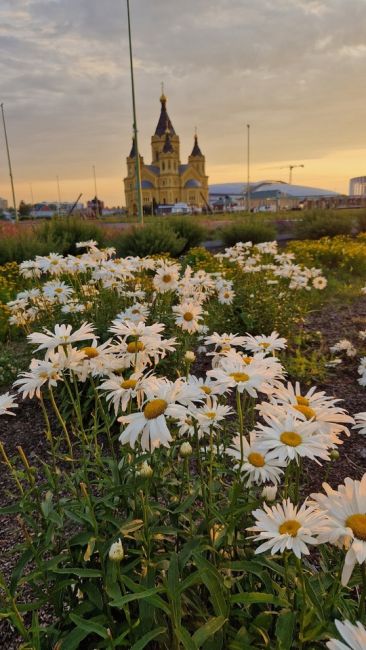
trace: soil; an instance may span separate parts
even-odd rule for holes
[[[39,462],[36,457],[46,459],[48,446],[45,438],[42,412],[37,402],[28,400],[21,403],[17,411],[16,417],[4,416],[0,417],[0,440],[3,444],[9,457],[17,455],[17,446],[21,446],[29,460],[36,466]],[[366,330],[366,295],[352,305],[332,310],[326,309],[312,315],[304,327],[309,331],[320,331],[326,344],[333,345],[342,338],[348,338],[358,350],[360,346],[359,330]],[[344,357],[345,361],[330,372],[326,379],[317,388],[325,391],[329,395],[333,395],[342,399],[341,405],[351,414],[366,411],[366,388],[359,386],[357,370],[359,359],[359,355],[351,359]],[[348,476],[358,480],[366,470],[366,438],[354,432],[350,438],[346,438],[344,444],[340,449],[340,458],[331,465],[327,480],[334,488]],[[22,539],[22,534],[15,515],[1,515],[0,524],[2,533],[0,537],[0,569],[8,579],[15,561],[14,548]],[[321,490],[321,485],[324,478],[324,468],[312,463],[306,463],[305,471],[304,495]],[[14,482],[4,466],[0,476],[0,506],[10,505],[15,493]],[[0,622],[0,646],[12,650],[19,648],[20,640],[7,621]]]

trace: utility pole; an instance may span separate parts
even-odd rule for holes
[[[96,170],[95,165],[93,165],[92,168],[93,168],[94,184],[95,193],[96,207],[96,218],[99,218],[99,202],[97,194],[97,189]]]
[[[5,140],[7,153],[9,172],[11,183],[12,194],[14,211],[15,211],[15,218],[18,223],[18,210],[17,210],[15,194],[13,178],[11,163],[9,148],[7,135],[5,119],[4,110],[4,105],[5,104],[1,103],[1,107],[3,124]]]
[[[247,124],[247,178],[247,210],[249,213],[251,209],[250,190],[250,124]]]
[[[134,80],[133,65],[132,44],[131,35],[130,12],[129,0],[126,0],[127,2],[128,30],[129,42],[130,68],[132,97],[133,119],[133,127],[135,147],[136,182],[138,217],[140,224],[143,225],[143,216],[142,195],[141,180],[140,161],[138,145],[138,134],[136,112],[136,110]]]

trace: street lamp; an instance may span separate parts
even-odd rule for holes
[[[247,124],[247,178],[247,210],[249,213],[251,208],[250,193],[250,124]]]
[[[126,0],[127,2],[128,29],[129,43],[130,67],[131,79],[132,101],[133,115],[133,127],[135,147],[136,182],[138,217],[139,221],[143,226],[142,190],[141,187],[140,159],[138,145],[138,136],[136,112],[133,65],[132,44],[131,36],[130,11],[129,0]]]

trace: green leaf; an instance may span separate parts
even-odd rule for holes
[[[200,555],[194,553],[194,558],[198,569],[201,575],[203,582],[210,593],[212,603],[216,616],[222,616],[226,617],[228,613],[228,604],[224,597],[222,589],[222,578],[214,566]]]
[[[97,569],[91,569],[75,567],[70,568],[64,568],[54,569],[55,574],[72,574],[82,578],[93,577],[102,577],[102,572]]]
[[[33,557],[33,553],[31,549],[28,548],[21,556],[16,565],[12,573],[10,584],[10,591],[13,596],[16,590],[17,585],[25,567],[28,563]]]
[[[167,578],[167,593],[171,606],[173,622],[172,623],[174,628],[179,628],[181,624],[181,593],[179,589],[180,579],[178,561],[178,557],[176,553],[172,553],[170,557],[170,561]]]
[[[74,628],[61,642],[61,650],[78,650],[80,647],[80,643],[89,635],[89,631],[79,628]]]
[[[200,629],[195,632],[193,636],[193,640],[198,649],[211,637],[222,628],[225,623],[228,620],[222,616],[212,618],[203,625]]]
[[[161,635],[165,633],[167,629],[166,627],[159,627],[155,629],[146,634],[138,641],[132,646],[130,650],[141,650],[146,647],[149,642]]]
[[[140,600],[154,595],[162,591],[162,588],[154,588],[143,590],[145,591],[125,595],[120,598],[116,600],[111,602],[110,605],[114,607],[121,607],[125,604],[136,600]]]
[[[276,640],[277,638],[276,650],[291,650],[293,641],[293,635],[296,618],[295,612],[289,611],[283,611],[279,616],[276,625]]]
[[[177,637],[182,644],[185,650],[197,650],[197,647],[191,636],[189,635],[188,631],[184,628],[183,627],[179,627],[174,630]]]
[[[75,623],[77,627],[91,634],[92,633],[96,634],[104,639],[110,638],[107,629],[99,623],[97,623],[91,619],[85,619],[75,614],[71,613],[70,612],[69,616],[71,620]],[[64,649],[66,650],[66,645]]]
[[[262,604],[260,603],[279,605],[283,605],[282,601],[276,597],[272,594],[257,592],[244,592],[246,593],[241,593],[231,596],[230,600],[232,604]]]

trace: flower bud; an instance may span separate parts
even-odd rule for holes
[[[329,456],[331,461],[337,461],[340,457],[340,455],[337,449],[333,449],[330,453]]]
[[[184,356],[185,361],[189,363],[193,363],[196,359],[196,357],[193,351],[186,351],[186,352]]]
[[[179,453],[182,458],[186,458],[192,455],[192,451],[193,451],[191,444],[187,441],[186,441],[184,442],[183,442],[180,448]]]
[[[109,559],[115,562],[121,562],[124,557],[124,550],[122,544],[121,539],[118,539],[118,541],[113,543],[112,544],[109,550]]]
[[[143,478],[151,478],[153,474],[153,470],[151,466],[146,462],[148,461],[144,461],[141,466],[139,473],[139,475]]]
[[[277,487],[278,486],[275,485],[271,486],[265,486],[262,491],[261,496],[265,501],[269,501],[270,502],[275,500],[277,492]]]

